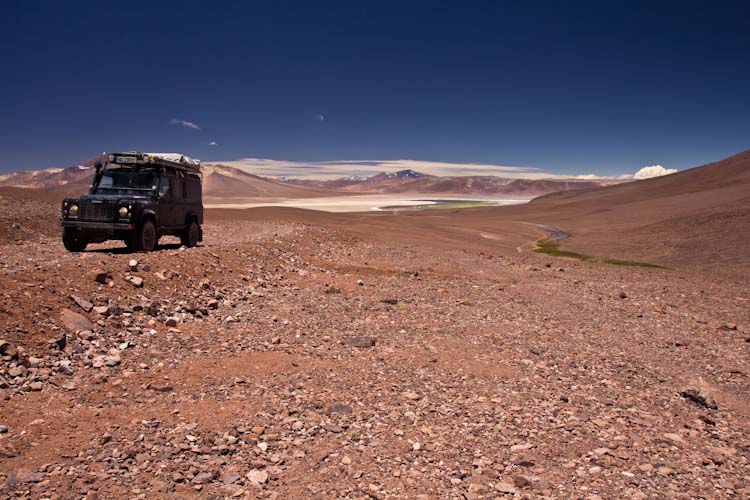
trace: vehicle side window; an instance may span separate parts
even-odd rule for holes
[[[171,190],[170,179],[164,176],[160,178],[159,187],[159,192],[160,196],[164,196],[167,197],[171,196]]]

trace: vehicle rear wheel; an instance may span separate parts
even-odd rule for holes
[[[64,246],[68,251],[73,252],[80,252],[84,251],[88,243],[88,242],[77,229],[73,228],[63,228],[63,242]]]
[[[140,226],[137,232],[134,236],[136,250],[149,252],[154,250],[156,247],[158,239],[154,223],[150,220],[145,220]]]
[[[181,242],[184,246],[189,248],[197,245],[199,237],[199,229],[198,225],[195,220],[191,220],[187,227],[181,235]]]

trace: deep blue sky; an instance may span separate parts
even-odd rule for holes
[[[263,2],[11,1],[0,3],[0,171],[70,165],[101,151],[133,149],[181,152],[207,160],[259,157],[289,160],[409,159],[539,166],[551,172],[615,174],[657,163],[676,168],[698,165],[750,147],[750,2],[562,2],[428,1]],[[195,122],[202,130],[169,124],[172,118]]]

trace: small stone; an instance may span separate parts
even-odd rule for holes
[[[90,302],[82,298],[75,295],[70,295],[70,299],[77,305],[86,312],[90,312],[93,308],[93,304]]]
[[[102,284],[106,284],[109,279],[111,279],[111,275],[107,271],[100,269],[95,269],[89,274],[95,282]]]
[[[364,286],[365,283],[364,282],[362,279],[358,279],[357,282],[356,282],[358,286]]]
[[[675,444],[680,445],[684,444],[685,442],[683,438],[679,434],[671,433],[664,433],[663,437]]]
[[[210,472],[201,472],[194,477],[192,481],[193,484],[206,484],[212,482],[214,478],[214,474]]]
[[[87,318],[69,309],[63,309],[61,313],[61,322],[65,328],[71,331],[93,330],[93,325]]]
[[[622,299],[626,299],[628,298],[628,294],[624,291],[620,291],[619,294],[619,298]]]
[[[371,337],[351,337],[344,340],[344,344],[351,347],[360,348],[367,348],[374,347],[376,343],[375,339]]]
[[[236,320],[233,316],[229,315],[230,316],[226,316],[224,320],[225,323],[231,323],[236,322]]]
[[[494,487],[496,491],[506,494],[514,494],[517,492],[516,488],[512,484],[505,482],[499,481],[501,482],[496,483]]]
[[[657,473],[663,476],[667,476],[672,475],[674,474],[674,470],[670,467],[662,466],[657,469]]]
[[[415,442],[414,444],[413,442],[412,449],[414,451],[420,451],[421,449],[421,443],[417,442]]]
[[[327,413],[331,414],[335,413],[346,414],[351,414],[353,410],[352,410],[351,406],[345,404],[339,403],[335,403],[337,404],[330,405],[327,410]]]
[[[699,405],[712,409],[718,409],[718,405],[715,398],[712,390],[708,384],[700,377],[693,381],[679,393],[680,395]]]
[[[598,466],[594,466],[589,469],[589,473],[592,474],[598,474],[602,472],[602,467]]]
[[[339,433],[343,432],[343,428],[335,424],[326,424],[325,426],[324,424],[324,429],[332,433]]]
[[[97,306],[93,308],[94,312],[100,315],[104,316],[108,316],[110,313],[110,308],[107,304],[102,306]]]
[[[527,488],[531,486],[531,483],[526,477],[518,475],[520,476],[515,476],[513,479],[513,483],[516,488]]]
[[[137,288],[139,288],[143,287],[144,282],[143,278],[142,278],[138,276],[132,276],[128,278],[125,279]]]
[[[38,483],[44,480],[45,474],[40,472],[17,470],[13,470],[8,475],[7,481],[10,485],[21,483]]]
[[[521,451],[528,450],[536,446],[530,443],[524,443],[522,444],[511,445],[510,450],[512,452],[517,451]]]
[[[268,480],[268,471],[255,469],[248,472],[245,477],[252,484],[257,486],[266,483]]]
[[[178,322],[177,318],[173,317],[169,317],[165,322],[166,326],[171,327],[176,327],[178,323]]]
[[[421,396],[417,393],[412,391],[408,391],[403,394],[404,398],[414,401],[421,399]]]
[[[119,355],[110,355],[104,357],[104,365],[110,367],[118,366],[121,362],[121,359]]]
[[[130,271],[135,272],[138,270],[138,261],[135,259],[130,259],[128,263],[128,267]]]

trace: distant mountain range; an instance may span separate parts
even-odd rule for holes
[[[202,168],[204,176],[204,198],[211,203],[310,198],[341,195],[388,194],[429,194],[447,196],[474,196],[520,198],[532,198],[554,192],[587,189],[625,182],[621,180],[601,179],[515,179],[492,176],[469,176],[447,177],[428,175],[409,169],[391,173],[384,172],[368,177],[351,176],[333,180],[313,180],[273,179],[250,174],[236,168],[218,164],[204,164]],[[67,168],[53,168],[0,175],[0,185],[44,190],[76,195],[87,191],[94,173],[93,166],[98,156]]]

